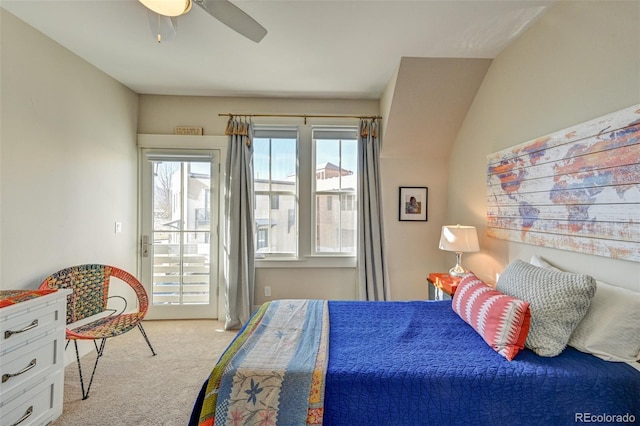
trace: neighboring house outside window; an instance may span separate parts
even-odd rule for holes
[[[337,129],[319,128],[313,130],[313,144],[316,169],[313,190],[314,195],[312,199],[315,205],[315,234],[313,251],[317,254],[355,255],[357,242],[357,210],[355,201],[357,184],[357,136],[355,128],[341,128]]]

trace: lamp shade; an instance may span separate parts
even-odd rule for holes
[[[186,13],[190,10],[191,6],[191,0],[139,0],[142,4],[151,10],[161,15],[165,16],[174,17],[179,16]]]
[[[479,246],[477,232],[475,226],[447,225],[442,227],[441,237],[439,244],[439,249],[454,252],[474,252],[479,251]]]

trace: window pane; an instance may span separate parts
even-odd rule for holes
[[[256,245],[255,249],[257,253],[269,253],[269,241],[268,234],[269,236],[270,216],[270,196],[267,194],[257,194],[255,197],[255,206],[254,219],[256,223],[256,233],[257,231]]]
[[[357,231],[357,205],[356,201],[357,179],[357,139],[339,139],[339,137],[348,137],[344,131],[329,130],[323,131],[314,130],[314,134],[319,138],[314,141],[315,153],[315,212],[316,216],[315,233],[315,253],[352,253],[356,253]],[[331,137],[340,133],[342,136]],[[322,135],[322,139],[316,135]]]
[[[255,138],[253,141],[253,150],[254,148],[253,157],[254,181],[254,185],[257,185],[257,181],[268,182],[269,178],[269,168],[270,158],[269,154],[270,148],[270,139],[263,139]],[[268,190],[267,186],[266,190]]]
[[[296,254],[296,228],[295,223],[296,213],[296,205],[295,196],[291,195],[280,195],[279,209],[275,210],[271,209],[271,217],[269,237],[271,253],[288,254]]]
[[[165,304],[180,304],[181,283],[180,276],[180,267],[182,255],[181,250],[180,232],[154,232],[153,259],[154,263],[153,272],[153,281],[152,302],[154,305]]]
[[[205,304],[209,302],[210,256],[209,231],[204,232],[193,232],[185,233],[185,239],[183,259],[183,286],[182,293],[183,299],[182,304]]]
[[[261,195],[256,195],[256,214],[255,218],[257,227],[256,234],[256,253],[296,254],[297,231],[296,224],[296,197],[292,195],[278,195],[279,202],[277,210],[270,208],[270,202],[271,196],[263,194]]]
[[[189,168],[189,172],[185,179],[185,182],[187,195],[184,208],[187,218],[185,230],[189,230],[208,231],[210,224],[210,188],[211,176],[210,172],[211,168],[210,163],[186,163],[185,166]]]
[[[340,252],[356,253],[357,241],[357,207],[355,195],[345,194],[341,198],[341,218],[340,222],[341,224],[340,236],[341,238],[340,243],[341,243]]]
[[[316,191],[347,190],[354,191],[357,183],[357,140],[334,140],[322,139],[316,141]]]
[[[256,237],[256,253],[262,254],[297,255],[297,139],[284,137],[278,138],[254,138],[254,190],[256,194],[255,201]]]
[[[340,140],[318,140],[316,144],[316,191],[323,191],[336,190],[340,188]]]
[[[356,229],[357,217],[357,211],[355,208],[355,197],[352,195],[329,195],[324,194],[316,196],[316,252],[338,252],[355,253],[356,249],[357,227]]]
[[[341,160],[344,172],[341,181],[341,188],[339,189],[346,190],[355,191],[357,186],[357,177],[358,173],[357,164],[357,147],[358,143],[357,140],[342,140],[341,153],[342,153]]]
[[[181,162],[153,162],[154,174],[154,194],[153,198],[154,218],[154,230],[162,230],[171,231],[180,230],[181,224]]]
[[[153,243],[153,277],[151,303],[157,305],[208,304],[210,283],[210,224],[211,202],[210,198],[211,178],[211,162],[171,161],[153,161],[154,206]]]
[[[271,146],[271,154],[272,164],[271,179],[273,183],[281,181],[285,181],[289,183],[295,182],[297,159],[296,139],[273,139]]]

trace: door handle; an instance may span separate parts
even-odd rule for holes
[[[149,237],[148,235],[144,235],[142,236],[141,247],[142,257],[149,257],[149,248],[152,244],[149,243]]]

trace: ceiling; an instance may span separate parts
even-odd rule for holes
[[[415,0],[411,1],[395,0],[234,0],[235,4],[268,29],[268,35],[259,43],[254,43],[225,26],[196,5],[185,15],[178,18],[177,39],[158,43],[151,31],[146,8],[136,0],[0,0],[0,5],[5,9],[136,92],[142,94],[266,97],[364,99],[378,99],[402,57],[449,58],[494,58],[548,8],[554,1]]]

